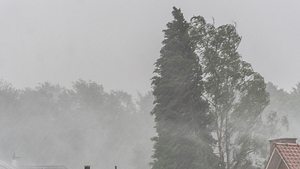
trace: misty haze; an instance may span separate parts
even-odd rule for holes
[[[135,0],[124,1],[118,0],[0,0],[0,162],[0,169],[85,169],[140,169],[300,169],[300,145],[297,141],[300,135],[300,68],[299,27],[299,2],[292,0],[285,1],[233,0],[222,1],[218,0],[165,1]]]

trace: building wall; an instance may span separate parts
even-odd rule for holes
[[[281,161],[282,161],[280,156],[276,150],[270,160],[268,167],[268,168],[265,169],[278,169],[278,165],[279,167],[281,165]]]
[[[278,169],[287,169],[287,167],[283,161],[281,159],[282,163],[281,161],[279,168],[278,166]]]

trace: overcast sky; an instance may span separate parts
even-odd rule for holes
[[[263,75],[267,81],[272,81],[280,87],[289,90],[300,80],[300,12],[299,8],[300,4],[297,0],[176,0],[46,0],[0,0],[0,78],[11,83],[17,88],[32,87],[42,82],[47,81],[69,87],[78,79],[93,80],[103,84],[106,89],[121,89],[134,94],[138,91],[143,92],[150,89],[150,79],[154,68],[153,64],[158,57],[163,37],[161,30],[165,28],[165,24],[171,20],[171,10],[174,5],[181,8],[187,19],[194,15],[202,15],[210,22],[214,16],[216,25],[236,22],[238,31],[243,38],[239,51],[247,61],[251,63],[255,69]]]

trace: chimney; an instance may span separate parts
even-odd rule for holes
[[[270,144],[270,153],[272,153],[274,146],[275,143],[296,143],[297,139],[298,138],[277,138],[279,139],[275,139],[269,140]]]

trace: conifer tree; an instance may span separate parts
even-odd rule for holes
[[[201,96],[203,91],[203,87],[201,75],[201,69],[198,58],[194,52],[194,47],[190,39],[188,31],[189,29],[189,23],[185,20],[181,10],[174,7],[172,12],[174,20],[167,24],[167,29],[163,31],[165,35],[160,57],[155,64],[155,75],[152,80],[154,100],[155,106],[151,114],[155,115],[156,128],[158,135],[152,139],[155,141],[152,168],[155,169],[206,169],[215,168],[214,164],[215,158],[212,146],[213,140],[210,134],[209,127],[211,120],[211,116],[208,110],[208,104]]]

